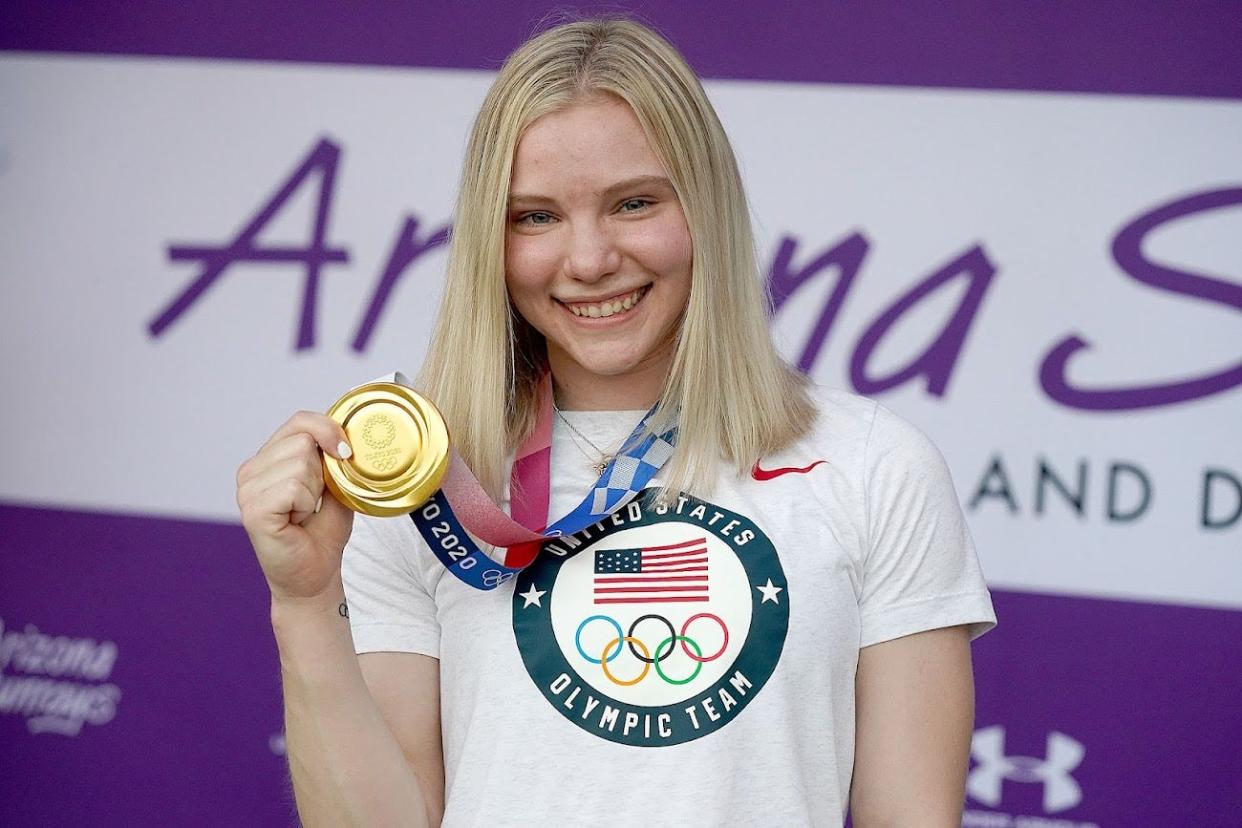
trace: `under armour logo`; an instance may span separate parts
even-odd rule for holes
[[[1000,805],[1003,780],[1022,782],[1040,782],[1044,784],[1043,807],[1046,813],[1062,811],[1077,805],[1082,799],[1081,787],[1070,774],[1081,762],[1085,754],[1085,748],[1080,742],[1064,734],[1053,731],[1047,737],[1046,757],[1043,761],[1032,757],[1004,755],[1005,728],[997,725],[975,731],[972,738],[971,755],[979,764],[970,772],[966,786],[968,794],[974,799],[992,806]]]

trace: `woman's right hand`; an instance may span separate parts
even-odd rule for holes
[[[320,450],[340,459],[347,459],[352,453],[343,430],[335,421],[322,414],[302,410],[283,423],[255,455],[245,461],[237,471],[237,500],[243,522],[274,599],[312,599],[325,594],[339,579],[342,552],[352,530],[353,512],[341,504],[325,487]]]

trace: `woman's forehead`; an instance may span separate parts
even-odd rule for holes
[[[599,191],[617,182],[642,177],[665,177],[665,170],[649,144],[640,123],[628,104],[614,96],[587,98],[539,118],[526,130],[516,149],[511,180],[511,191],[522,196],[551,196],[565,189]]]

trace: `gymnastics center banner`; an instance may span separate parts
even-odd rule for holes
[[[740,157],[782,353],[818,382],[876,398],[929,433],[948,459],[993,594],[1000,626],[974,645],[977,706],[965,826],[1228,825],[1242,813],[1242,674],[1237,668],[1242,616],[1242,94],[1127,94],[1014,85],[854,82],[746,71],[760,59],[712,54],[719,71],[704,82]],[[417,371],[440,294],[454,193],[468,128],[499,62],[313,59],[294,52],[245,60],[227,51],[68,45],[10,34],[0,55],[0,299],[6,451],[0,481],[0,823],[8,825],[147,823],[288,824],[295,818],[284,765],[278,665],[267,616],[267,594],[233,501],[235,470],[293,410],[324,410],[344,389],[392,370]]]

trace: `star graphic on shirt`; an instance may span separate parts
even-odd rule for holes
[[[523,608],[527,608],[533,604],[534,605],[543,608],[540,600],[542,596],[546,594],[546,590],[537,590],[536,586],[532,583],[527,592],[518,594],[524,599]]]
[[[761,603],[765,603],[769,601],[779,604],[778,593],[782,591],[782,587],[775,586],[769,577],[766,584],[754,587],[764,594]]]

